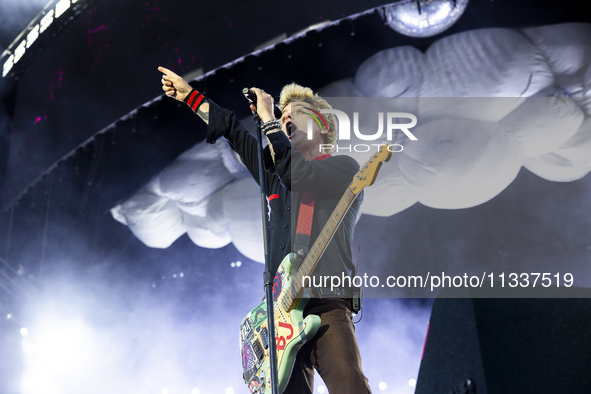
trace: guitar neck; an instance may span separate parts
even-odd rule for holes
[[[300,265],[293,279],[289,303],[293,302],[293,300],[300,296],[303,289],[303,281],[305,276],[310,276],[316,267],[325,250],[352,204],[358,194],[354,193],[349,186],[341,198],[322,230],[310,249],[308,253]]]

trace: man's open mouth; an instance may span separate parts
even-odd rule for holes
[[[287,122],[286,127],[287,134],[290,139],[292,135],[297,129],[298,129],[296,124],[295,126],[295,124],[291,122]]]

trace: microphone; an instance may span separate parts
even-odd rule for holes
[[[256,107],[257,103],[257,97],[255,93],[255,92],[250,89],[245,87],[242,91],[243,95]]]
[[[250,103],[252,103],[256,108],[257,104],[257,97],[255,92],[250,89],[245,87],[242,91],[243,94]],[[281,119],[282,113],[278,106],[274,105],[274,115],[276,119]]]

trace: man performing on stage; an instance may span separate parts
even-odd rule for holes
[[[270,145],[265,150],[265,175],[266,194],[271,212],[269,226],[269,253],[273,271],[293,248],[296,230],[291,223],[296,223],[302,195],[313,195],[313,216],[310,239],[315,239],[360,167],[355,160],[347,156],[333,156],[321,149],[323,143],[335,145],[336,133],[336,121],[331,113],[325,116],[326,123],[314,124],[311,137],[305,132],[308,119],[306,112],[332,108],[327,102],[313,93],[311,89],[292,84],[282,89],[279,106],[282,113],[280,119],[275,118],[273,97],[258,88],[251,88],[257,98],[256,111],[261,120],[263,131]],[[352,316],[353,308],[348,289],[318,289],[306,305],[303,315],[316,314],[322,319],[317,334],[299,350],[291,377],[284,393],[294,394],[313,393],[314,368],[318,371],[331,394],[358,394],[371,392],[361,366],[361,359],[355,334]],[[184,102],[207,123],[207,142],[214,143],[223,136],[239,155],[253,177],[258,182],[257,140],[245,130],[232,112],[221,108],[195,90],[177,74],[163,67],[158,68],[162,75],[162,88],[168,96]],[[313,275],[356,275],[351,253],[351,241],[361,198],[356,198],[315,270]]]

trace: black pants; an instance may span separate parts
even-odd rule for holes
[[[371,393],[367,379],[362,372],[361,359],[348,300],[338,299],[311,299],[305,309],[304,314],[315,314],[321,317],[321,325],[318,332],[311,341],[305,344],[300,350],[297,355],[292,375],[284,394],[312,394],[314,387],[314,368],[318,372],[331,394],[356,394]]]

